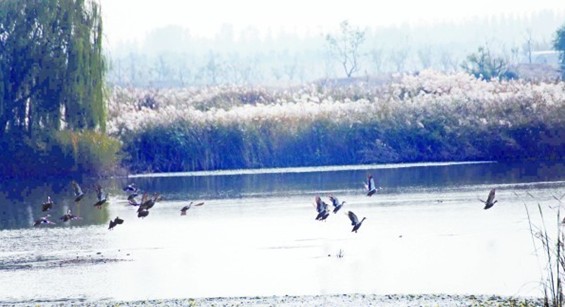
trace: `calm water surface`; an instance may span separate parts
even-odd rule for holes
[[[171,174],[100,180],[72,178],[81,183],[88,195],[78,203],[74,202],[69,178],[47,182],[2,182],[0,199],[0,303],[23,302],[51,302],[199,297],[352,293],[420,293],[541,295],[540,281],[543,271],[530,236],[526,208],[531,212],[533,223],[540,224],[537,212],[538,203],[544,208],[550,232],[557,228],[553,218],[559,204],[554,198],[565,194],[565,168],[563,163],[496,163],[387,165]],[[160,192],[163,196],[144,220],[136,217],[136,208],[128,206],[122,187],[131,182],[151,193]],[[319,194],[325,201],[330,193],[347,202],[343,210],[323,222],[315,221],[314,196]],[[33,221],[42,215],[40,205],[49,194],[55,202],[50,218],[58,224],[33,227]],[[110,193],[109,204],[98,210],[93,207],[95,200],[93,185],[98,182]],[[364,195],[362,182],[369,173],[373,174],[382,190],[371,198]],[[367,219],[358,233],[351,233],[351,225],[345,213],[348,209]],[[478,198],[485,199],[491,187],[496,187],[498,203],[491,209],[483,210]],[[68,209],[81,216],[80,220],[63,223],[57,219]],[[206,201],[204,206],[191,208],[186,216],[180,216],[180,208],[191,201]],[[118,215],[126,221],[111,231],[107,229],[108,221]]]

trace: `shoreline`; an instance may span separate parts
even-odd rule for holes
[[[172,172],[146,173],[128,174],[126,178],[140,178],[177,177],[192,177],[215,176],[248,175],[278,174],[299,173],[330,172],[368,170],[397,169],[404,168],[431,167],[454,166],[464,165],[487,164],[499,163],[498,161],[484,160],[485,161],[478,160],[476,161],[454,161],[432,162],[405,162],[393,163],[371,164],[326,165],[314,166],[305,166],[261,168],[228,169],[200,171]]]
[[[517,297],[493,295],[462,295],[440,294],[392,294],[388,295],[355,293],[351,294],[304,295],[294,296],[287,295],[281,296],[263,296],[229,297],[190,298],[176,299],[156,299],[129,301],[109,300],[92,301],[70,300],[45,301],[37,300],[23,302],[0,302],[2,306],[120,306],[153,306],[157,305],[166,306],[293,306],[297,307],[326,306],[543,306],[543,298],[533,297]]]

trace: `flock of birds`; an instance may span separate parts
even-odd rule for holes
[[[106,196],[103,192],[101,185],[96,185],[95,189],[97,193],[97,202],[93,205],[100,210],[102,206],[106,201]],[[71,182],[74,190],[74,201],[77,202],[81,201],[85,195],[78,183],[74,181]],[[81,217],[74,215],[70,209],[68,209],[65,214],[60,217],[60,220],[64,222],[68,222],[72,220],[76,220],[81,219]],[[48,214],[36,220],[35,221],[33,226],[38,226],[44,224],[57,224],[49,220],[50,214]],[[47,212],[53,209],[54,203],[49,195],[46,202],[41,205],[42,212]]]
[[[122,189],[128,194],[127,199],[129,205],[137,207],[137,214],[138,218],[144,218],[149,215],[149,211],[157,202],[161,200],[161,194],[155,193],[150,197],[147,192],[142,192],[133,182]],[[333,207],[333,211],[329,209],[329,205],[325,202],[317,195],[314,202],[314,206],[317,212],[315,220],[324,221],[330,216],[330,212],[337,213],[345,205],[345,201],[340,202],[334,195],[329,195],[329,199]],[[107,201],[107,194],[99,184],[96,184],[94,188],[97,199],[93,206],[99,210]],[[369,175],[364,183],[367,196],[371,196],[378,192],[382,188],[376,186],[372,175]],[[359,219],[355,213],[351,211],[347,211],[347,215],[353,227],[351,231],[356,233],[362,225],[366,218]],[[78,203],[86,195],[76,181],[72,181],[74,193],[74,201]],[[485,204],[484,209],[488,209],[494,206],[497,201],[495,199],[495,187],[489,193],[486,201],[481,199],[478,199]],[[60,221],[67,222],[74,220],[81,219],[81,217],[74,215],[69,208],[66,213],[60,217]],[[180,215],[183,217],[192,206],[203,206],[204,202],[195,203],[191,201],[188,205],[183,206],[180,210]],[[44,224],[56,224],[49,220],[50,215],[48,214],[36,220],[33,226],[38,226]],[[54,203],[49,195],[46,202],[41,205],[42,212],[50,211],[53,207]],[[117,217],[110,221],[108,229],[111,230],[118,225],[124,223],[123,219]],[[135,198],[141,195],[140,202]]]
[[[138,218],[144,218],[149,215],[149,211],[156,203],[162,199],[160,194],[155,193],[150,197],[147,192],[143,192],[132,183],[122,189],[129,195],[127,197],[128,205],[137,207],[137,214]],[[94,187],[96,194],[96,201],[93,205],[94,208],[100,209],[107,203],[108,195],[98,183]],[[80,186],[75,180],[71,182],[74,193],[74,200],[77,204],[84,198],[85,194]],[[34,221],[33,226],[39,226],[45,224],[57,224],[50,220],[50,214],[47,214]],[[61,222],[65,222],[81,219],[81,217],[73,214],[69,208],[65,214],[60,217]],[[52,210],[55,204],[49,195],[47,201],[41,204],[41,208],[42,212],[48,212]],[[124,219],[117,217],[112,220],[110,220],[108,229],[111,230],[118,225],[124,223]],[[187,205],[183,206],[180,210],[180,215],[186,215],[187,211],[192,207],[193,203],[191,202]],[[204,202],[195,203],[194,206],[200,206],[204,205]],[[141,199],[138,202],[137,197],[141,195]]]
[[[330,215],[329,205],[320,198],[321,197],[316,195],[314,205],[317,211],[317,215],[315,219],[321,221],[325,221]],[[366,191],[366,195],[370,197],[376,193],[382,188],[375,185],[374,179],[372,175],[368,175],[367,179],[364,183]],[[365,216],[360,220],[354,212],[348,210],[347,214],[351,222],[352,227],[352,232],[358,233],[357,232],[366,218]],[[492,208],[497,201],[495,198],[495,193],[496,189],[492,188],[489,193],[486,201],[478,199],[485,204],[484,210]],[[333,214],[337,213],[344,205],[346,201],[339,202],[338,198],[333,195],[329,195],[330,201],[333,207]],[[565,218],[564,221],[565,224]]]

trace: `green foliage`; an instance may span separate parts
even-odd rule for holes
[[[565,25],[563,25],[556,31],[555,36],[553,43],[553,46],[555,50],[559,51],[559,56],[561,67],[562,78],[565,79]]]
[[[96,130],[104,132],[106,128],[106,110],[104,86],[104,77],[106,68],[102,52],[102,21],[98,4],[92,0],[32,0],[26,1],[6,0],[0,2],[0,138],[4,142],[14,142],[10,149],[18,158],[7,175],[20,175],[29,171],[31,175],[40,172],[38,166],[52,168],[41,159],[52,159],[53,156],[66,155],[60,148],[64,143],[59,134],[63,129],[76,130]],[[69,169],[67,163],[78,163],[80,169],[91,171],[107,162],[95,160],[99,153],[92,153],[92,157],[74,156],[69,160],[61,159],[61,172]],[[83,144],[95,143],[102,141],[91,139]],[[92,147],[103,152],[112,150]],[[84,137],[91,137],[96,133],[88,134],[86,131]],[[53,146],[48,143],[57,139]]]
[[[500,57],[494,56],[488,48],[484,47],[479,47],[476,53],[474,53],[468,56],[465,63],[463,63],[462,68],[470,74],[474,75],[477,78],[483,79],[488,81],[494,79],[498,80],[507,79],[505,80],[518,78],[515,72],[510,71],[506,60]]]
[[[118,140],[97,132],[90,131],[82,132],[62,131],[52,132],[38,133],[32,138],[24,137],[14,134],[10,134],[0,139],[0,145],[3,149],[0,159],[0,173],[5,177],[38,177],[61,176],[72,174],[102,174],[114,171],[114,167],[118,164],[117,160],[121,146]]]
[[[60,154],[61,161],[65,161],[65,167],[67,171],[74,172],[92,174],[100,174],[106,172],[111,172],[117,164],[118,154],[121,147],[119,141],[101,133],[92,131],[76,132],[67,130],[58,132],[57,131],[53,146],[57,148],[52,151]]]
[[[74,0],[33,0],[27,1],[7,0],[0,3],[0,91],[0,135],[22,131],[31,136],[37,131],[43,129],[61,129],[63,122],[66,128],[77,129],[105,129],[104,76],[106,68],[102,54],[102,24],[99,7],[94,1]]]

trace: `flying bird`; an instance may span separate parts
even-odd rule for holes
[[[186,215],[187,211],[188,210],[190,209],[193,203],[192,201],[187,205],[183,206],[180,210],[180,215]],[[204,202],[199,202],[201,203],[194,204],[194,206],[200,206],[204,205]]]
[[[367,191],[367,196],[371,196],[377,192],[380,188],[376,187],[374,179],[372,175],[368,175],[367,180],[364,184]]]
[[[133,199],[128,201],[130,205],[137,206],[138,206],[137,212],[138,214],[138,218],[144,218],[148,216],[149,214],[149,210],[153,207],[156,202],[160,200],[160,194],[154,193],[152,198],[148,198],[147,193],[143,193],[142,199],[140,203],[138,203]]]
[[[120,217],[116,217],[114,220],[110,220],[109,224],[109,228],[107,229],[112,230],[116,225],[120,224],[123,224],[124,220],[119,218]]]
[[[156,193],[154,193],[152,198],[148,198],[147,193],[144,193],[141,200],[138,211],[141,210],[148,209],[152,208],[155,204],[156,202],[160,200],[160,194]]]
[[[60,221],[61,219],[64,223],[65,222],[72,220],[81,219],[80,217],[73,214],[72,213],[70,208],[69,210],[68,208],[67,213],[60,217]]]
[[[98,183],[95,188],[96,189],[97,197],[97,201],[94,205],[97,209],[101,209],[103,204],[106,203],[107,199],[107,195],[106,194],[103,190],[101,186]]]
[[[140,202],[139,204],[135,198],[133,198],[129,199],[128,197],[128,205],[135,206],[140,206]]]
[[[315,199],[315,206],[318,213],[318,214],[315,219],[318,220],[322,221],[326,219],[329,215],[328,206],[328,204],[323,201],[319,196],[316,196]]]
[[[144,218],[148,216],[149,214],[149,210],[147,209],[142,209],[137,211],[138,215],[137,213],[138,218]]]
[[[128,194],[127,201],[131,200],[139,195],[140,191],[138,187],[134,184],[136,183],[131,183],[122,189]]]
[[[331,199],[332,204],[334,207],[333,213],[335,214],[336,213],[340,210],[345,203],[345,201],[342,201],[340,204],[339,201],[336,196],[330,195],[329,194],[330,201]]]
[[[53,208],[53,202],[49,195],[46,202],[42,204],[42,212],[45,212]]]
[[[131,193],[137,193],[139,190],[135,184],[136,183],[131,183],[129,184],[125,187],[122,189],[126,192]]]
[[[78,183],[76,181],[72,181],[73,189],[74,187],[75,202],[79,202],[84,196],[85,195]]]
[[[134,193],[133,193],[129,195],[128,194],[127,200],[129,201],[134,200],[135,202],[135,196],[136,198],[139,194],[136,192]]]
[[[358,230],[361,226],[363,222],[366,218],[364,216],[363,218],[360,222],[357,217],[352,211],[348,211],[348,213],[347,213],[353,227],[352,232],[358,233],[357,232]]]
[[[479,200],[485,204],[484,210],[491,208],[497,201],[498,200],[494,200],[495,196],[495,188],[494,188],[490,190],[488,197],[486,201],[479,199]]]
[[[38,226],[42,224],[57,224],[47,219],[51,216],[48,214],[47,215],[40,218],[36,220],[33,226]]]

